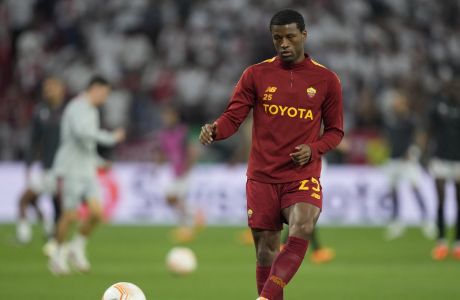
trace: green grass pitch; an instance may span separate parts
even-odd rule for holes
[[[53,277],[47,270],[47,260],[41,253],[42,242],[37,235],[32,244],[26,247],[17,246],[14,241],[14,225],[0,225],[0,299],[87,300],[99,300],[107,287],[118,281],[128,281],[139,285],[144,291],[148,300],[195,300],[256,299],[254,272],[255,261],[252,246],[243,246],[237,242],[237,236],[244,229],[212,227],[205,229],[194,242],[187,245],[196,252],[199,262],[197,272],[187,277],[176,277],[169,274],[164,265],[165,255],[174,244],[169,241],[170,228],[162,227],[104,226],[98,230],[89,246],[89,254],[93,269],[90,275],[77,274],[62,278]],[[306,259],[297,275],[286,289],[285,298],[290,300],[319,299],[364,299],[368,300],[389,299],[417,300],[430,299],[460,299],[460,262],[452,259],[442,262],[435,262],[430,259],[430,252],[433,242],[425,240],[417,229],[412,229],[401,239],[391,242],[382,241],[382,228],[321,228],[320,234],[323,241],[336,249],[337,257],[335,261],[325,265],[313,265]]]

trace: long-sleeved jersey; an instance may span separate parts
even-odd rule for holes
[[[80,95],[71,101],[65,109],[61,125],[61,141],[53,166],[53,170],[57,176],[61,176],[88,177],[96,175],[96,169],[100,161],[96,148],[97,144],[110,146],[116,144],[116,139],[113,133],[100,129],[99,113],[96,107],[90,103],[84,95]]]
[[[253,121],[252,143],[247,173],[248,178],[267,183],[280,183],[300,180],[311,177],[319,177],[321,170],[321,156],[338,145],[343,136],[343,118],[342,95],[340,82],[336,74],[312,60],[305,54],[305,59],[299,63],[291,65],[286,64],[276,57],[251,66],[245,70],[235,88],[226,110],[216,121],[217,125],[217,133],[216,140],[224,139],[235,133],[251,109],[253,109]],[[312,151],[310,162],[303,166],[298,166],[291,160],[290,153],[296,152],[295,147],[301,144],[308,144]],[[324,125],[324,134],[320,134],[322,121]]]
[[[43,168],[47,170],[51,169],[55,155],[59,145],[60,125],[63,112],[63,105],[54,108],[46,102],[42,102],[36,106],[34,112],[29,146],[26,159],[26,163],[29,167],[37,157],[39,157]]]

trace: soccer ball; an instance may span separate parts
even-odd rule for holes
[[[185,275],[191,273],[196,270],[197,266],[197,261],[196,257],[194,253],[191,249],[184,247],[173,247],[168,253],[166,259],[166,265],[169,271],[174,274],[181,275]]]
[[[147,300],[143,292],[139,287],[132,283],[124,282],[120,282],[115,284],[114,284],[107,289],[103,295],[102,300]]]

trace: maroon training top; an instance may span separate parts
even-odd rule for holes
[[[235,88],[226,110],[216,121],[217,125],[217,133],[216,140],[224,139],[235,133],[252,107],[254,119],[252,137],[252,144],[247,173],[248,178],[265,183],[280,183],[306,179],[312,177],[319,177],[321,172],[321,156],[338,145],[343,136],[343,118],[342,95],[340,82],[336,74],[314,61],[307,54],[302,62],[292,65],[286,64],[276,57],[251,66],[245,70]],[[303,166],[296,166],[292,160],[289,154],[298,151],[293,148],[301,144],[307,144],[311,147],[312,153],[310,162]],[[324,132],[321,136],[321,122],[324,122]]]

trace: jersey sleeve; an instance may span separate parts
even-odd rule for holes
[[[338,145],[342,139],[344,134],[343,129],[343,105],[341,84],[337,76],[334,74],[329,82],[328,91],[326,98],[322,105],[322,118],[324,126],[324,131],[322,136],[316,141],[310,144],[311,152],[311,161],[317,160],[324,154]]]
[[[113,133],[99,128],[99,119],[98,115],[93,115],[91,112],[81,109],[74,111],[71,117],[71,126],[75,134],[80,141],[85,145],[90,145],[95,142],[101,145],[110,146],[116,144],[116,139]]]
[[[220,140],[228,138],[236,132],[243,121],[244,121],[254,104],[256,97],[254,82],[253,77],[253,72],[251,68],[247,68],[243,73],[234,90],[229,103],[224,113],[215,121],[217,125],[217,134],[214,140]]]
[[[43,132],[42,125],[40,119],[40,106],[34,111],[33,118],[31,132],[29,140],[29,146],[26,155],[25,162],[27,167],[30,167],[42,149],[41,148],[41,144],[43,137]]]

